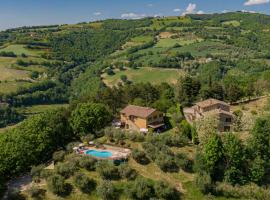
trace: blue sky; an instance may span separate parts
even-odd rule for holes
[[[159,15],[164,16],[181,15],[184,13],[206,13],[221,12],[241,10],[265,13],[270,14],[270,0],[0,0],[0,30],[21,26],[40,25],[54,24],[75,23],[79,22],[110,18],[138,18],[146,16],[152,16]]]

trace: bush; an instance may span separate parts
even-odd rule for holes
[[[221,195],[227,198],[245,199],[249,199],[264,200],[270,199],[270,193],[269,189],[257,186],[256,184],[250,184],[242,186],[233,186],[229,184],[225,183],[217,183],[215,190],[215,191],[217,195]]]
[[[79,188],[82,192],[86,193],[90,193],[95,189],[96,185],[96,184],[95,180],[91,179],[90,179],[84,174],[79,173],[75,175],[74,180],[75,186]]]
[[[186,155],[181,153],[177,153],[179,154],[176,154],[175,159],[177,164],[182,170],[190,172],[191,170],[192,172],[192,161],[188,159]]]
[[[19,190],[12,190],[8,192],[7,197],[8,200],[25,200],[25,198],[21,193]]]
[[[196,178],[195,179],[195,183],[196,185],[202,193],[206,194],[211,192],[212,190],[212,183],[211,176],[207,173],[204,172],[202,173],[197,174]]]
[[[66,152],[62,150],[60,151],[54,152],[53,157],[53,159],[55,163],[60,162],[62,162],[64,159],[66,153],[64,153]]]
[[[118,168],[112,163],[114,162],[103,160],[102,161],[98,161],[96,165],[96,171],[100,174],[101,178],[111,180],[116,180],[120,178],[119,171],[118,173]]]
[[[113,200],[117,198],[117,195],[115,186],[109,181],[103,181],[98,185],[97,190],[97,192],[100,197],[104,200]]]
[[[77,146],[79,146],[80,142],[71,142],[67,144],[66,147],[67,152],[70,153],[74,152],[73,148]]]
[[[71,186],[66,183],[64,177],[63,177],[59,175],[55,174],[48,178],[47,182],[48,188],[52,193],[57,195],[62,196],[68,195],[71,191]]]
[[[40,178],[41,178],[42,171],[44,170],[45,166],[43,165],[39,165],[37,166],[33,166],[31,169],[30,176],[31,174],[32,179],[36,180]]]
[[[95,165],[97,161],[97,160],[89,156],[82,156],[82,157],[79,162],[79,166],[88,170],[89,171],[94,171],[96,166]]]
[[[77,168],[74,163],[58,163],[55,167],[55,169],[56,173],[57,173],[62,176],[66,178],[68,178],[74,174],[74,173],[77,169]]]
[[[145,199],[143,200],[149,199],[154,196],[154,191],[152,183],[148,180],[144,178],[138,178],[126,188],[126,195],[131,199]]]
[[[169,200],[179,200],[179,194],[174,188],[170,187],[168,183],[161,181],[157,182],[156,182],[154,186],[156,196],[160,199]]]
[[[159,154],[155,161],[155,162],[159,167],[162,171],[167,172],[177,172],[179,171],[179,167],[177,165],[173,156],[162,152],[162,153]]]
[[[127,164],[122,164],[120,165],[118,170],[121,177],[122,178],[127,178],[129,180],[134,180],[136,178],[137,174],[137,173],[134,169],[130,168]]]
[[[132,152],[132,156],[134,160],[140,164],[145,165],[149,164],[150,161],[147,157],[144,151],[141,151],[137,149],[134,149]]]
[[[34,186],[32,187],[27,191],[30,197],[35,200],[40,200],[44,199],[45,193],[46,191],[40,188],[34,187]]]

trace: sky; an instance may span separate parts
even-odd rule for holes
[[[110,18],[124,18],[131,19],[140,18],[148,16],[169,16],[184,15],[190,13],[196,13],[200,14],[205,13],[217,13],[235,11],[258,12],[268,14],[270,14],[270,0],[0,0],[0,30],[24,26],[62,24],[67,24],[92,21]]]

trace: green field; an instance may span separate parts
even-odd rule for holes
[[[112,76],[107,75],[103,75],[103,80],[107,85],[112,86],[117,84],[120,80],[121,75],[126,75],[130,81],[137,83],[140,82],[149,82],[154,84],[158,84],[163,82],[174,83],[175,83],[182,72],[178,70],[174,69],[162,69],[158,68],[142,67],[144,68],[134,69],[128,69],[124,71],[116,71],[116,74]]]
[[[232,21],[228,21],[221,23],[224,25],[228,25],[236,27],[239,27],[241,25],[239,21],[235,20],[230,20]]]
[[[15,45],[10,45],[4,48],[0,49],[0,51],[13,52],[17,55],[20,55],[24,53],[25,54],[29,56],[37,56],[39,55],[44,51],[40,50],[30,50],[26,48],[25,47],[24,45],[14,44]]]
[[[191,39],[187,40],[184,38],[175,39],[169,38],[165,38],[167,39],[160,39],[156,45],[155,47],[162,48],[167,48],[172,47],[176,44],[179,44],[183,46],[185,45],[189,45],[194,43],[202,41],[201,39]]]
[[[48,111],[60,108],[66,107],[69,105],[67,104],[52,104],[50,105],[36,105],[28,107],[21,108],[18,110],[19,112],[24,114],[25,115],[29,115],[38,114]]]

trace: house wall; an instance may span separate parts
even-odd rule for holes
[[[133,116],[131,116],[131,119],[123,114],[121,114],[121,122],[124,122],[127,126],[128,124],[128,129],[129,129],[133,130],[138,131],[143,128],[147,129],[147,120],[145,119]]]
[[[230,131],[232,127],[233,121],[233,117],[229,115],[222,113],[220,113],[219,116],[219,130],[222,132],[226,131]],[[230,119],[230,121],[229,121],[225,119]]]
[[[160,123],[164,122],[164,117],[163,113],[159,111],[156,111],[152,113],[147,119],[147,126],[150,124],[156,123]]]

